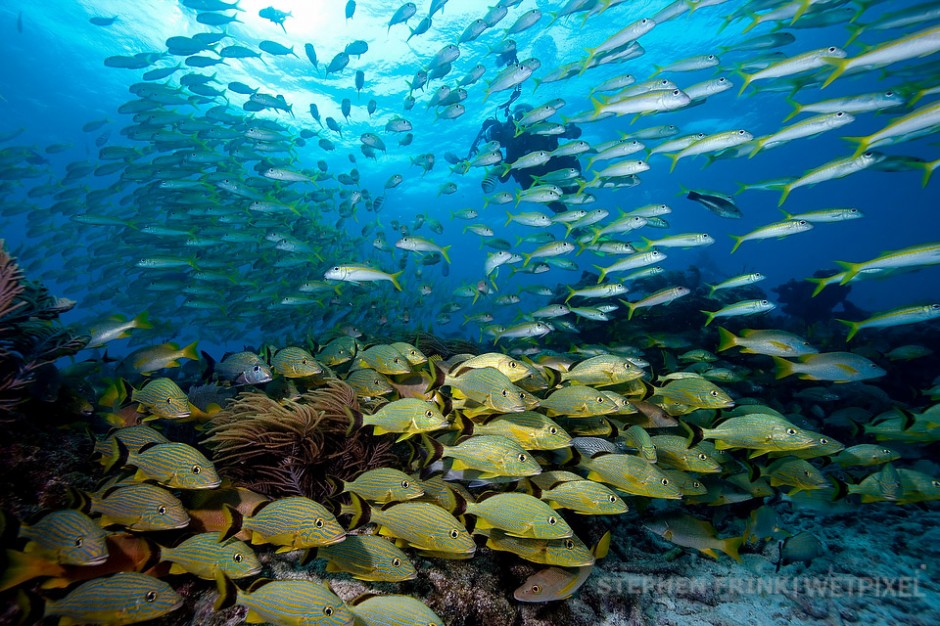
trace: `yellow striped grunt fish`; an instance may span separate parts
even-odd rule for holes
[[[250,544],[270,543],[279,547],[277,552],[285,552],[341,542],[345,537],[345,531],[330,512],[322,505],[306,497],[293,496],[259,504],[249,516],[245,516],[237,509],[230,505],[223,505],[223,513],[227,526],[219,535],[219,541],[224,541],[244,530],[250,533]]]

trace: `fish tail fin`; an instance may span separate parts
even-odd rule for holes
[[[443,247],[440,251],[442,256],[447,263],[451,263],[451,261],[449,256],[447,252],[450,248],[451,250],[452,245],[448,245]]]
[[[133,319],[134,327],[141,330],[148,329],[152,329],[153,325],[149,319],[149,311],[145,310],[139,314]]]
[[[929,162],[922,164],[924,171],[924,175],[922,181],[922,188],[925,188],[928,184],[933,172],[940,164],[940,160],[934,160],[936,161]]]
[[[732,333],[723,327],[718,327],[719,335],[719,344],[717,350],[719,352],[727,350],[738,345],[736,336]]]
[[[806,279],[807,281],[815,284],[815,287],[810,297],[816,297],[828,284],[826,279],[812,277]]]
[[[198,341],[195,341],[190,344],[184,347],[181,353],[181,358],[186,358],[192,360],[199,360]]]
[[[856,144],[856,149],[851,158],[856,158],[865,152],[869,146],[870,137],[866,136],[844,136],[842,139],[851,143]]]
[[[459,431],[459,436],[469,436],[473,434],[474,428],[474,422],[460,413],[458,412],[456,415],[453,426]]]
[[[21,626],[25,624],[32,624],[40,622],[43,618],[46,610],[46,602],[39,596],[31,591],[18,590],[14,601],[19,610],[19,617],[17,622],[17,626]]]
[[[397,291],[403,291],[400,283],[397,278],[405,271],[403,270],[389,275],[390,276],[390,280]]]
[[[363,414],[359,411],[346,406],[343,407],[349,421],[346,433],[347,437],[351,435],[353,432],[357,431],[363,427]]]
[[[741,558],[738,552],[744,541],[744,536],[740,537],[733,537],[725,539],[721,541],[720,550],[738,562],[741,562]]]
[[[216,579],[218,591],[218,598],[214,604],[215,611],[219,611],[235,605],[237,600],[238,589],[234,582],[223,572],[220,571]]]
[[[766,144],[766,139],[759,139],[755,141],[755,146],[748,156],[749,159],[752,158],[759,152],[763,149]]]
[[[795,372],[794,363],[780,357],[772,356],[773,361],[775,368],[775,379],[781,379],[794,374]]]
[[[527,267],[530,261],[531,261],[532,255],[530,254],[523,254],[524,261],[522,267]]]
[[[506,212],[507,216],[507,219],[503,227],[507,227],[512,221],[514,217],[511,213],[511,212],[507,210]]]
[[[743,72],[739,72],[739,74],[743,79],[741,88],[739,90],[738,96],[740,97],[751,83],[754,77]]]
[[[653,241],[645,236],[641,236],[641,240],[644,242],[642,247],[635,246],[636,252],[644,252],[650,250],[653,246]]]
[[[595,267],[598,271],[599,269],[599,277],[597,283],[598,284],[602,283],[604,280],[607,274],[607,269],[597,265],[592,266]]]
[[[846,48],[858,38],[866,29],[867,25],[861,24],[851,24],[847,25],[850,32],[850,36],[842,48]]]
[[[600,98],[593,96],[590,96],[591,102],[593,109],[593,114],[595,118],[600,115],[605,104]]]
[[[542,80],[537,78],[533,78],[533,82],[535,83],[535,87],[533,89],[533,93],[535,93],[543,81]]]
[[[702,310],[701,312],[705,314],[706,316],[706,321],[704,325],[706,327],[712,322],[715,317],[715,312]]]
[[[351,513],[351,517],[348,528],[352,530],[368,523],[371,517],[371,510],[369,504],[360,496],[354,492],[350,492],[351,503],[350,507]]]
[[[129,455],[129,451],[126,445],[117,437],[113,437],[111,454],[107,459],[103,459],[104,469],[106,473],[115,467],[122,467],[127,463]]]
[[[670,155],[666,155],[671,159],[671,162],[669,171],[671,174],[674,170],[680,158],[680,153]]]
[[[855,321],[846,320],[837,318],[836,321],[845,325],[849,328],[849,331],[846,340],[847,343],[859,332],[860,328],[860,323]]]
[[[637,308],[635,303],[623,300],[619,300],[628,308],[628,318],[627,316],[628,321],[632,319]]]
[[[219,543],[223,543],[240,532],[243,526],[244,518],[241,512],[230,505],[226,503],[223,507],[222,513],[223,517],[223,529],[219,534]]]
[[[422,468],[425,468],[442,458],[444,450],[443,445],[439,442],[426,434],[422,433],[420,437],[422,446],[426,454],[425,458],[422,463]]]
[[[605,558],[608,554],[612,536],[610,531],[608,530],[597,542],[592,549],[592,553],[596,560]]]
[[[822,61],[827,64],[835,67],[832,73],[823,83],[819,89],[823,89],[833,82],[833,81],[844,73],[848,67],[848,59],[837,58],[833,57],[822,57]]]
[[[807,10],[811,4],[811,0],[800,0],[799,5],[796,12],[791,20],[790,25],[793,25]]]
[[[846,284],[856,277],[861,269],[861,264],[839,261],[835,261],[836,264],[843,269],[844,275],[839,284],[844,285]]]
[[[0,551],[0,592],[6,591],[26,582],[42,576],[62,575],[64,569],[54,562],[34,554],[11,550]],[[20,623],[35,623],[32,621],[26,621]]]
[[[568,290],[568,295],[564,301],[565,305],[567,302],[571,300],[571,298],[575,296],[576,292],[576,290],[572,287],[570,285],[566,285],[566,289]]]
[[[788,121],[802,112],[803,106],[793,98],[793,94],[786,96],[786,100],[794,109],[783,119],[783,123]]]
[[[783,205],[787,199],[792,189],[791,185],[788,184],[781,187],[781,196],[778,202],[778,207]]]
[[[749,13],[748,16],[752,21],[742,30],[742,35],[748,32],[757,26],[761,23],[760,15],[753,13]]]

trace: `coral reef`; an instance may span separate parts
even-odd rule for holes
[[[401,465],[392,451],[394,437],[377,437],[358,431],[347,436],[349,421],[347,409],[360,410],[354,390],[342,381],[331,379],[322,387],[302,393],[299,400],[275,400],[260,392],[243,392],[236,397],[232,404],[212,418],[204,443],[213,451],[213,460],[220,472],[239,484],[272,497],[302,495],[318,500],[331,495],[332,487],[327,477],[342,480],[350,480],[362,472],[376,467]]]
[[[30,387],[45,380],[55,381],[56,371],[52,363],[58,358],[75,354],[88,343],[88,337],[74,335],[58,323],[58,316],[74,307],[75,302],[54,297],[42,285],[26,280],[15,260],[6,253],[0,240],[0,420],[9,421],[18,413],[18,407],[31,398]]]

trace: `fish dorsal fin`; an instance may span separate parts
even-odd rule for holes
[[[488,491],[479,495],[476,500],[477,504],[481,503],[485,500],[493,497],[503,492],[496,491]]]
[[[265,500],[260,502],[252,509],[247,517],[254,517],[258,515],[258,514],[266,507],[273,502],[270,500]]]
[[[351,600],[347,601],[348,606],[355,606],[371,598],[376,597],[380,597],[380,594],[370,592],[366,592],[357,596]]]
[[[592,549],[592,553],[597,560],[605,558],[608,554],[611,540],[611,532],[608,530],[597,542]]]
[[[136,454],[139,455],[152,448],[157,445],[161,444],[158,442],[148,442],[139,448]]]
[[[273,582],[274,579],[266,578],[260,578],[255,581],[251,583],[247,589],[248,593],[253,593],[269,583]]]

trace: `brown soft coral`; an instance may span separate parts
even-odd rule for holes
[[[32,384],[39,370],[50,365],[58,358],[74,354],[87,344],[89,338],[73,335],[58,323],[57,318],[75,305],[73,301],[52,297],[42,285],[26,281],[16,262],[4,251],[0,240],[0,419],[13,415],[16,407],[29,399],[28,386]]]
[[[213,451],[213,460],[221,473],[239,484],[273,497],[301,495],[320,500],[332,495],[333,488],[327,477],[348,481],[363,471],[382,466],[397,466],[401,464],[392,452],[393,437],[376,437],[360,431],[347,435],[349,420],[346,409],[360,410],[354,390],[342,381],[329,379],[323,387],[306,392],[297,400],[275,400],[260,392],[242,392],[229,407],[213,417],[204,443]]]

